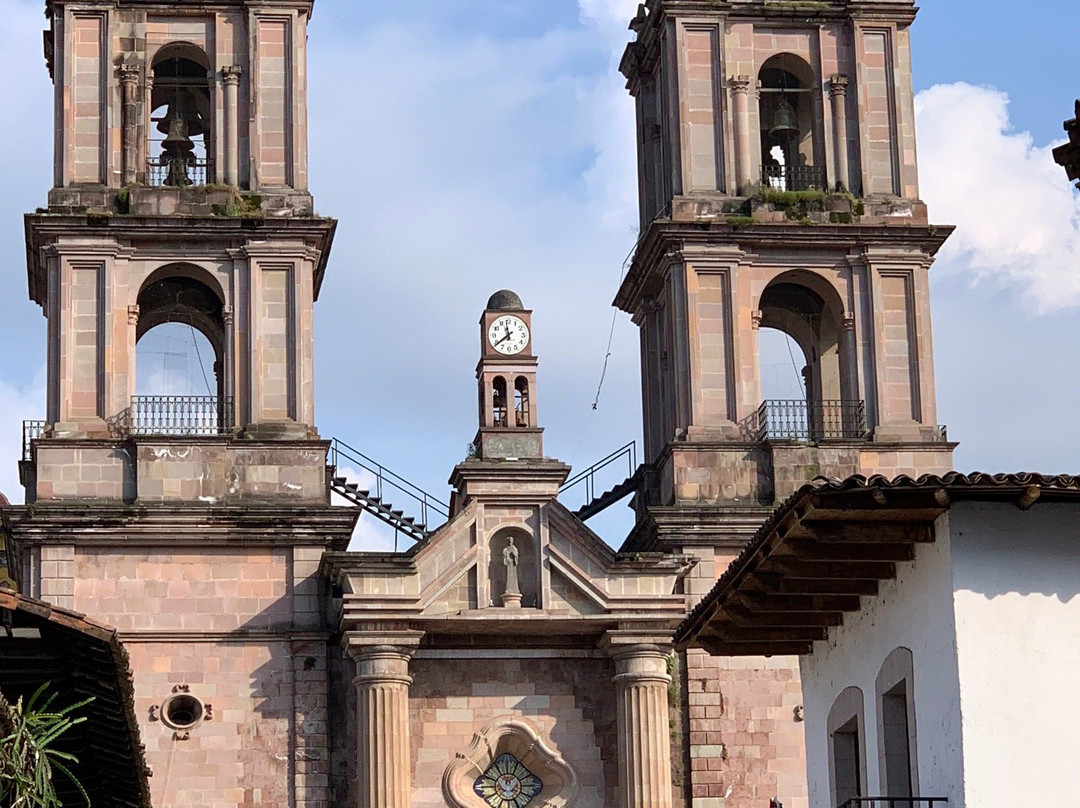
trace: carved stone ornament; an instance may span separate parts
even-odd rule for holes
[[[491,722],[475,734],[468,749],[458,753],[444,773],[442,784],[443,796],[451,808],[523,808],[527,805],[546,808],[572,808],[580,790],[576,774],[561,756],[544,742],[531,724],[519,717],[504,717]],[[503,791],[499,790],[499,776],[504,778]],[[495,783],[491,789],[486,789],[487,779]]]

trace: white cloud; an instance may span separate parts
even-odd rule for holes
[[[921,193],[929,206],[931,221],[958,225],[941,254],[938,271],[971,274],[976,281],[986,281],[1015,289],[1036,310],[1047,311],[1080,305],[1080,196],[1074,194],[1062,168],[1053,163],[1050,146],[1037,146],[1028,132],[1014,132],[1009,124],[1008,95],[992,88],[959,83],[935,86],[917,95]]]

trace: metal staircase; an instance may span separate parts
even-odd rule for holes
[[[573,511],[576,517],[584,521],[624,498],[638,488],[645,467],[638,467],[636,456],[636,442],[632,441],[569,479],[560,487],[560,495],[578,486],[583,486],[585,493],[585,504]],[[596,494],[597,474],[602,471],[609,470],[603,476],[610,479],[612,473],[620,470],[625,461],[628,476],[620,482],[599,494]]]
[[[342,441],[333,438],[329,452],[330,474],[329,487],[333,491],[395,529],[395,549],[398,534],[403,534],[416,541],[425,540],[439,525],[432,526],[433,519],[440,524],[448,518],[450,509],[447,505]],[[359,483],[351,482],[337,471],[344,464],[358,468],[373,475],[375,480],[369,488],[362,488]],[[404,511],[395,508],[383,498],[389,493],[395,496],[402,495],[420,510],[419,519],[405,515]]]

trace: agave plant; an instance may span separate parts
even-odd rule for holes
[[[94,699],[89,698],[62,708],[53,708],[56,693],[46,696],[48,682],[40,687],[25,703],[21,697],[12,706],[0,692],[0,808],[61,808],[62,804],[54,783],[54,772],[58,772],[72,782],[89,807],[90,800],[86,792],[67,765],[79,762],[74,755],[55,748],[53,743],[74,726],[85,721],[86,717],[73,717],[72,713]]]

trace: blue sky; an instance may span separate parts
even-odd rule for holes
[[[640,415],[635,329],[624,314],[616,317],[612,356],[599,408],[592,410],[623,260],[636,239],[632,108],[615,68],[636,3],[617,0],[402,0],[384,4],[318,0],[310,34],[312,184],[318,210],[341,220],[323,295],[316,308],[317,418],[323,436],[339,436],[424,487],[445,497],[446,479],[474,435],[479,313],[492,290],[513,287],[535,311],[535,344],[541,360],[538,404],[548,454],[582,467],[638,435]],[[1080,440],[1070,415],[1080,391],[1076,354],[1080,344],[1080,203],[1047,153],[1080,90],[1074,43],[1080,24],[1079,4],[1046,0],[1025,14],[1003,0],[926,0],[913,32],[922,187],[933,220],[961,227],[932,271],[939,416],[960,444],[958,469],[1080,471]],[[16,498],[19,421],[43,413],[44,318],[27,298],[21,214],[43,204],[50,181],[51,90],[40,53],[41,5],[38,0],[6,0],[0,27],[0,137],[7,191],[0,203],[0,277],[8,290],[0,332],[0,489]],[[394,339],[394,324],[404,315],[418,325],[413,338]],[[609,525],[604,537],[618,544],[621,525]]]

